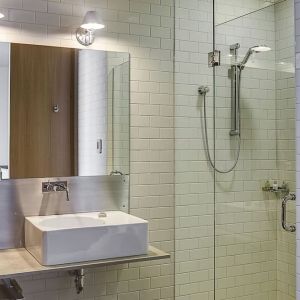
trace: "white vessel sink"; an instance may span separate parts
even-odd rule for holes
[[[25,245],[27,250],[43,265],[52,265],[104,259],[111,258],[147,254],[148,248],[148,222],[144,220],[119,211],[106,212],[107,217],[100,217],[98,212],[61,215],[27,217],[25,220]]]

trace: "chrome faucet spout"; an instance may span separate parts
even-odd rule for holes
[[[70,201],[69,196],[69,190],[67,184],[66,185],[63,181],[62,183],[55,183],[54,186],[54,191],[57,192],[66,192],[67,201]]]

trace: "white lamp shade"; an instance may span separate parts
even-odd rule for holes
[[[106,26],[103,23],[102,19],[99,17],[96,11],[88,11],[84,17],[82,25],[79,27],[89,30],[93,30],[102,29]]]
[[[0,19],[3,18],[4,18],[4,14],[0,12]]]

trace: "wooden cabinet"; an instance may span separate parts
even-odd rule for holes
[[[74,140],[75,136],[74,129],[74,89],[74,68],[75,53],[74,49],[60,48],[33,45],[11,44],[11,63],[10,78],[11,82],[10,101],[10,178],[53,177],[57,175],[64,176],[74,176]],[[54,105],[58,106],[58,112],[54,112]]]

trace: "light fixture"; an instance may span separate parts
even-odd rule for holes
[[[82,25],[77,29],[76,33],[76,37],[79,43],[85,46],[90,46],[88,45],[94,44],[93,43],[95,39],[95,31],[101,29],[105,28],[105,25],[104,25],[102,20],[98,15],[96,11],[88,11],[85,16],[83,20]]]
[[[0,19],[4,18],[6,16],[4,14],[0,12]]]

